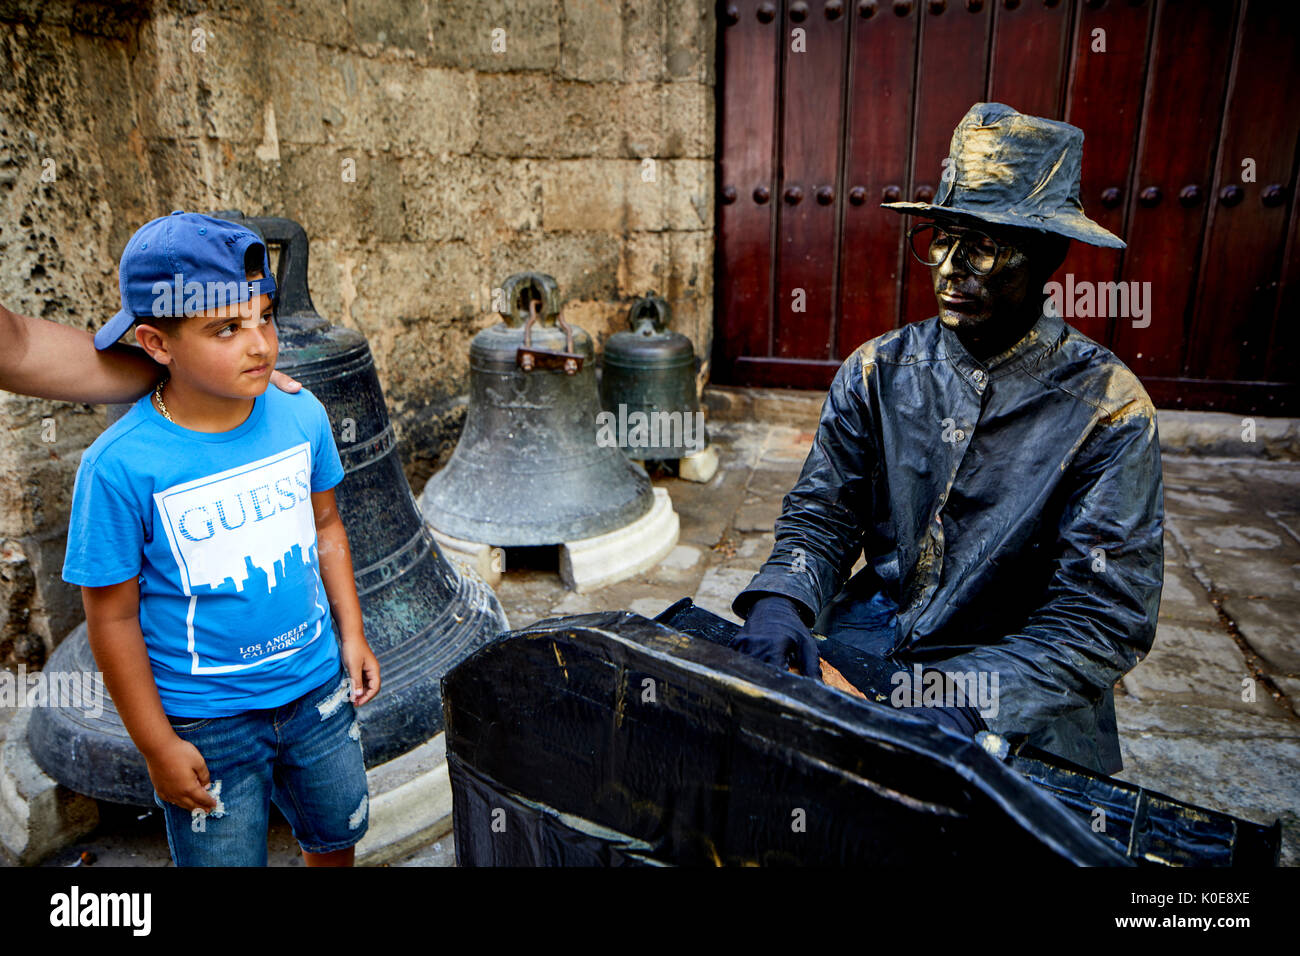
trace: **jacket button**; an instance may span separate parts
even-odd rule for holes
[[[953,437],[955,442],[960,442],[964,440],[965,436],[964,430],[958,429],[953,432]]]
[[[973,379],[977,384],[981,385],[985,382],[986,376],[982,370],[976,369],[973,374]]]

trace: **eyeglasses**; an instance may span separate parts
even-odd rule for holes
[[[1001,246],[987,234],[974,230],[965,230],[960,233],[949,232],[935,223],[923,223],[912,228],[908,233],[909,246],[914,257],[922,264],[930,267],[937,266],[945,261],[955,246],[960,246],[960,256],[970,271],[978,275],[989,275],[998,268],[1002,252],[1009,247]]]

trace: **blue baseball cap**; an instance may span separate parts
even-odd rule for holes
[[[93,336],[96,349],[110,348],[136,321],[191,315],[221,306],[245,302],[265,293],[274,300],[277,292],[263,239],[244,225],[178,209],[169,215],[155,219],[138,229],[127,244],[120,259],[119,280],[122,308]],[[261,247],[264,279],[246,280],[245,255],[251,245]]]

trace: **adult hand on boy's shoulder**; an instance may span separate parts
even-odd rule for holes
[[[278,369],[273,369],[269,381],[282,391],[292,394],[299,392],[302,388],[302,384]]]
[[[146,758],[150,778],[155,790],[163,800],[188,810],[199,809],[211,812],[217,808],[217,802],[207,790],[210,781],[206,763],[198,749],[191,743],[177,736],[163,744]]]
[[[342,640],[341,653],[344,665],[351,679],[354,706],[359,706],[376,697],[380,687],[380,666],[376,656],[363,636]]]

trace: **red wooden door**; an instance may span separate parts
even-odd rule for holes
[[[1252,0],[823,0],[739,0],[719,5],[719,196],[713,380],[719,383],[823,388],[844,358],[862,341],[936,311],[928,273],[905,253],[903,230],[914,221],[878,207],[882,201],[933,196],[954,125],[972,104],[983,100],[1074,123],[1086,133],[1081,195],[1087,214],[1129,242],[1125,251],[1074,244],[1062,271],[1077,282],[1121,282],[1146,289],[1146,317],[1068,314],[1070,324],[1113,350],[1141,376],[1158,405],[1290,415],[1300,408],[1300,288],[1300,213],[1295,202],[1300,109],[1300,4]]]

